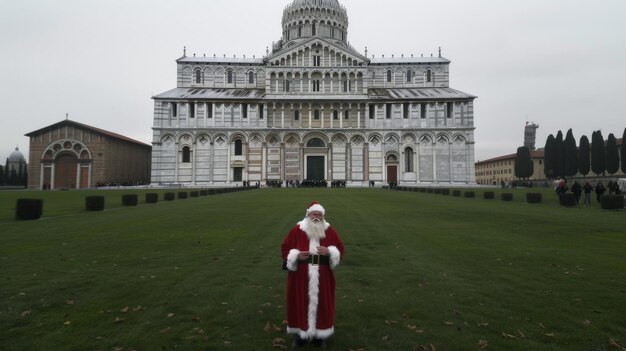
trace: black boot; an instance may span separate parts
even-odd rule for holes
[[[327,345],[325,340],[323,339],[314,338],[312,341],[312,343],[315,347],[319,347],[323,349],[327,349]]]
[[[302,347],[306,345],[307,341],[307,340],[302,338],[298,335],[296,335],[291,345],[291,348],[294,349]]]

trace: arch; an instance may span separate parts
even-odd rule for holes
[[[406,172],[413,172],[415,171],[414,166],[415,150],[411,147],[409,146],[404,148],[404,170]]]
[[[191,152],[191,147],[187,145],[184,145],[181,149],[181,163],[191,163],[191,156],[192,150]]]
[[[285,134],[284,139],[283,137],[283,142],[287,144],[290,139],[294,139],[296,144],[297,142],[298,144],[302,142],[302,138],[301,137],[298,133],[292,132]]]
[[[399,161],[399,155],[397,151],[389,151],[385,153],[385,161],[388,163],[398,163]]]

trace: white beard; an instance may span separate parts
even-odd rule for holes
[[[324,220],[320,220],[316,221],[312,220],[307,216],[301,223],[300,227],[307,235],[309,239],[321,240],[321,239],[325,238],[325,230],[326,224]]]

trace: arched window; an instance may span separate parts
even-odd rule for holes
[[[191,151],[190,147],[186,146],[182,148],[182,163],[190,163],[191,161]]]
[[[426,75],[426,82],[430,83],[431,81],[432,83],[432,72],[429,68],[429,70],[427,70]]]
[[[407,82],[411,82],[412,80],[412,72],[409,68],[409,70],[407,70],[406,76]]]
[[[414,172],[414,152],[412,148],[407,148],[405,151],[405,172]]]
[[[249,85],[250,84],[254,84],[254,74],[251,70],[248,74]]]
[[[324,147],[326,146],[324,142],[321,139],[317,138],[312,138],[312,139],[308,141],[306,146],[309,147]]]
[[[243,154],[243,145],[242,140],[238,139],[236,140],[235,141],[235,156],[242,156]]]
[[[339,112],[338,110],[333,110],[333,118],[334,120],[338,120]]]
[[[312,36],[315,36],[316,34],[316,23],[313,23],[312,26]]]
[[[227,72],[227,82],[228,84],[232,84],[233,82],[233,71],[229,69]]]
[[[299,110],[295,110],[294,113],[294,120],[298,121],[300,118],[300,112]]]
[[[392,72],[393,71],[389,70],[387,72],[387,82],[391,82],[392,80]]]
[[[195,83],[197,84],[201,84],[202,82],[202,73],[199,69],[195,71]]]

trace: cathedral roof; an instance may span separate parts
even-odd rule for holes
[[[152,147],[149,145],[144,143],[113,132],[94,127],[67,119],[64,120],[40,129],[29,133],[24,136],[33,137],[49,131],[55,130],[61,127],[66,126],[78,127],[106,136],[116,139],[136,144],[147,147]]]
[[[448,64],[452,61],[442,57],[392,57],[390,58],[374,58],[370,59],[370,64],[373,65],[398,64],[402,64],[404,63],[409,64],[418,63],[416,64],[433,63],[439,63]]]
[[[373,100],[403,100],[407,99],[414,100],[426,100],[431,101],[436,100],[475,99],[478,97],[450,88],[391,88],[387,89],[379,88],[373,88],[369,89],[369,97]]]
[[[228,89],[222,88],[176,88],[153,97],[155,99],[208,99],[227,100],[234,99],[232,100],[251,99],[256,100],[265,98],[265,89],[258,89],[232,88]]]
[[[242,64],[263,65],[263,58],[249,58],[227,57],[188,57],[184,56],[177,60],[178,63],[233,63]]]

